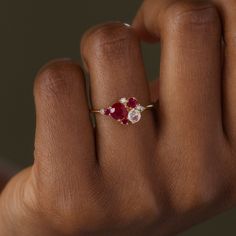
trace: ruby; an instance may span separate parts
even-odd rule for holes
[[[121,122],[123,123],[121,124],[128,125],[129,121],[129,120],[125,118],[125,120],[124,118]]]
[[[120,103],[116,103],[112,105],[112,108],[116,109],[115,110],[114,112],[110,114],[114,119],[118,120],[122,120],[127,117],[128,113],[128,112],[124,104]]]
[[[108,108],[109,109],[105,109],[104,114],[108,116],[109,114],[110,116],[110,109]]]
[[[135,108],[137,105],[137,100],[134,98],[129,98],[127,105],[127,106],[131,108]]]

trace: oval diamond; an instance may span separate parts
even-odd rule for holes
[[[140,111],[136,109],[133,109],[129,111],[128,116],[128,120],[132,123],[134,124],[135,123],[139,122],[141,118],[141,113]]]

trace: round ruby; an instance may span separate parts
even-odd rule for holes
[[[110,116],[110,109],[105,109],[104,114],[108,116],[109,114]]]
[[[122,124],[127,125],[128,125],[129,121],[129,120],[125,118],[125,119],[122,120]]]
[[[122,120],[127,117],[128,113],[128,112],[124,104],[120,103],[116,103],[112,105],[112,108],[116,109],[115,110],[114,112],[110,114],[114,119],[118,120]]]
[[[131,108],[135,108],[137,105],[137,100],[134,98],[130,98],[128,101],[127,106]]]

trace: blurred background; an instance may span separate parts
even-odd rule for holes
[[[79,47],[82,34],[90,27],[96,24],[108,21],[119,21],[131,23],[135,13],[141,4],[142,0],[121,0],[117,1],[105,0],[101,0],[97,1],[93,0],[80,1],[76,0],[43,0],[39,1],[25,0],[18,1],[8,0],[0,0],[0,28],[1,32],[0,37],[1,66],[0,73],[0,105],[1,109],[0,122],[0,172],[9,177],[19,170],[32,163],[33,157],[33,147],[35,124],[34,104],[32,92],[34,77],[40,67],[48,61],[55,58],[68,57],[80,60],[80,54]],[[209,221],[195,227],[186,232],[181,234],[182,236],[201,235],[227,236],[236,235],[236,210],[231,210]],[[150,45],[142,44],[143,52],[149,80],[155,79],[159,73],[159,65],[160,49],[159,45]],[[0,175],[0,185],[2,180]]]

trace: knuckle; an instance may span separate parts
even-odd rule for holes
[[[96,231],[100,229],[101,225],[106,221],[107,213],[105,209],[101,205],[99,201],[101,198],[101,194],[94,186],[90,186],[88,190],[78,191],[74,190],[63,192],[61,191],[60,193],[51,191],[51,193],[44,193],[40,195],[41,197],[38,201],[38,207],[42,216],[49,221],[50,225],[59,232],[63,233],[63,235],[76,235],[80,233],[86,232],[88,230],[92,230]]]
[[[218,176],[214,175],[214,173],[208,172],[209,170],[199,171],[201,173],[201,177],[199,174],[192,174],[188,181],[188,177],[185,177],[184,183],[182,179],[176,186],[176,190],[172,193],[175,193],[176,199],[172,202],[174,202],[173,209],[180,214],[183,214],[189,212],[193,212],[197,209],[203,209],[219,204],[219,200],[220,202],[225,193],[224,181]]]
[[[167,21],[169,26],[173,26],[174,27],[179,31],[187,31],[191,30],[191,31],[199,29],[200,30],[204,30],[204,31],[213,29],[220,25],[219,15],[217,10],[215,6],[210,4],[211,3],[204,3],[198,4],[177,2],[177,3],[170,6],[168,8],[166,12]]]
[[[85,51],[85,55],[89,54],[89,52],[91,56],[91,53],[104,56],[105,55],[115,55],[123,53],[124,51],[128,49],[131,44],[135,40],[137,40],[137,38],[133,31],[128,27],[123,24],[119,23],[109,23],[111,24],[106,24],[89,31],[83,38],[82,43],[82,47]],[[86,49],[92,49],[91,51],[87,51]]]
[[[126,223],[127,219],[129,221],[134,221],[137,219],[141,216],[148,216],[147,219],[154,218],[159,218],[156,216],[160,215],[161,210],[160,209],[158,205],[157,207],[156,200],[152,194],[146,193],[137,193],[133,192],[129,197],[127,193],[126,196],[121,202],[118,202],[119,208],[124,210],[120,212],[119,218],[120,216],[120,221],[124,220]],[[122,196],[119,198],[122,199]]]
[[[53,60],[45,65],[39,72],[36,78],[34,85],[34,94],[42,94],[47,97],[58,97],[56,96],[60,94],[60,95],[67,94],[72,90],[76,82],[77,84],[78,82],[78,78],[81,78],[83,73],[79,65],[71,60]]]
[[[217,196],[216,193],[211,190],[207,189],[206,189],[203,187],[195,186],[195,189],[193,190],[189,189],[187,193],[184,195],[182,195],[182,199],[178,202],[178,206],[174,208],[178,212],[183,214],[184,213],[193,211],[196,209],[200,209],[204,207],[209,207],[215,200]]]
[[[146,180],[142,180],[141,178],[138,178],[139,184],[139,188],[137,189],[135,184],[133,183],[121,186],[119,189],[113,189],[109,186],[114,186],[113,181],[119,182],[120,181],[117,176],[112,181],[113,176],[107,183],[109,187],[109,192],[106,192],[106,198],[104,199],[106,202],[110,202],[107,207],[109,219],[112,220],[111,224],[118,224],[123,226],[132,225],[136,224],[136,228],[139,232],[145,228],[149,228],[153,224],[157,222],[157,220],[161,218],[163,214],[163,210],[161,204],[157,203],[159,201],[155,195],[152,188],[148,187]]]

